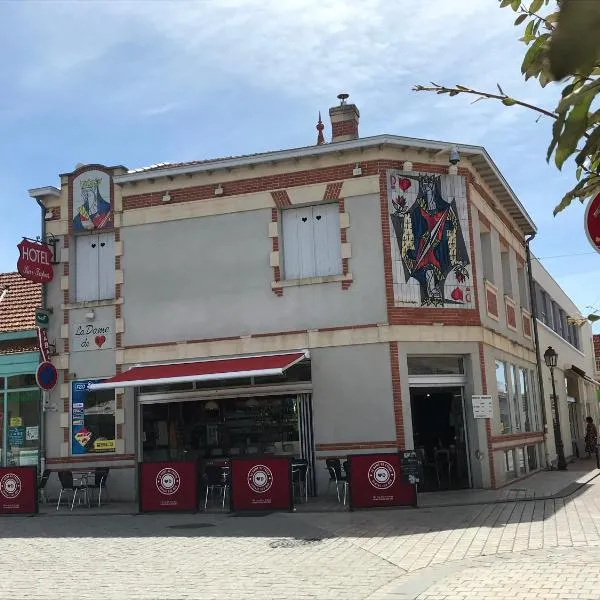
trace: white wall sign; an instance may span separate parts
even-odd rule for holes
[[[472,398],[473,414],[474,418],[479,419],[491,419],[493,415],[492,402],[492,396],[488,395],[473,395]]]
[[[115,338],[114,325],[108,322],[97,322],[92,323],[74,323],[71,336],[71,352],[83,351],[113,349],[115,346]]]

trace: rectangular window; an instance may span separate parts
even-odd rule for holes
[[[510,371],[510,392],[511,410],[513,418],[513,432],[516,433],[521,431],[521,412],[519,391],[518,382],[518,368],[512,364]]]
[[[511,424],[510,407],[509,402],[506,367],[506,363],[500,361],[496,361],[496,377],[498,398],[499,402],[500,422],[500,434],[508,434],[512,433]]]
[[[76,291],[76,301],[79,302],[112,299],[115,293],[115,258],[114,233],[103,233],[101,234],[83,235],[77,236],[75,245],[76,263],[75,283]]]
[[[463,358],[456,356],[407,356],[407,362],[409,375],[457,375],[464,374]]]
[[[553,302],[549,295],[544,292],[544,294],[546,309],[547,319],[546,323],[550,328],[554,329],[555,325],[554,324],[554,317]]]
[[[105,390],[91,391],[87,390],[88,384],[98,380],[72,382],[72,441],[72,455],[91,454],[96,454],[116,451],[115,396],[114,390]]]
[[[531,400],[529,390],[528,371],[524,369],[518,369],[519,379],[519,388],[523,413],[524,427],[524,432],[529,432],[533,431],[531,419]]]
[[[526,271],[524,267],[518,267],[517,272],[517,277],[519,289],[520,304],[523,309],[529,310],[530,308],[529,295],[528,284],[526,275]]]
[[[517,475],[515,464],[515,455],[514,457],[515,452],[511,449],[504,452],[505,458],[505,470],[507,474],[509,479],[511,478],[515,478]]]
[[[340,229],[339,206],[336,202],[335,203],[286,210],[282,212],[282,223],[284,274],[285,278],[289,280],[342,274],[341,241]]]
[[[577,349],[581,350],[580,343],[579,334],[579,330],[577,326],[573,324],[572,329],[572,334],[573,344]],[[596,362],[597,362],[597,365],[600,358],[599,356]],[[597,366],[597,370],[599,370],[600,372],[600,367]]]
[[[542,323],[547,324],[547,316],[546,305],[545,294],[539,285],[537,283],[535,284],[536,300],[537,316]]]
[[[512,281],[511,269],[510,262],[510,255],[508,251],[501,251],[501,260],[502,272],[503,286],[504,294],[511,297],[513,296]]]
[[[525,475],[527,472],[527,462],[525,448],[521,447],[516,449],[518,464],[519,475]]]
[[[554,331],[562,337],[563,336],[562,327],[562,322],[560,313],[560,309],[557,303],[553,301],[552,305],[553,309]]]
[[[7,453],[6,462],[7,466],[38,466],[40,392],[38,388],[33,390],[8,391],[6,397],[6,449]]]
[[[493,283],[494,283],[493,264],[492,241],[490,232],[485,232],[480,234],[480,238],[483,267],[483,275],[485,279]]]
[[[531,403],[532,427],[534,431],[540,431],[542,427],[541,421],[539,415],[539,400],[538,387],[536,371],[530,369],[529,374],[529,392]]]

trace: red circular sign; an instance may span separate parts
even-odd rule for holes
[[[58,377],[57,369],[55,367],[51,362],[45,361],[38,365],[36,372],[36,383],[42,390],[49,391],[53,389],[57,383]]]
[[[585,228],[588,239],[596,251],[600,253],[600,193],[588,203],[585,214]]]
[[[248,486],[249,486],[251,490],[257,493],[265,493],[270,489],[273,483],[273,475],[271,470],[267,466],[260,464],[262,465],[256,465],[249,470],[247,477]]]
[[[395,470],[389,462],[385,461],[375,461],[370,467],[368,473],[368,478],[371,485],[375,488],[381,490],[388,489],[393,485],[396,478]]]
[[[180,475],[175,469],[169,467],[161,469],[156,476],[156,486],[159,492],[164,495],[173,495],[178,491],[181,483]]]
[[[53,280],[52,252],[50,248],[44,244],[30,240],[24,239],[18,244],[19,254],[17,265],[18,272],[26,279],[36,283],[48,283]]]
[[[12,500],[18,497],[21,491],[22,486],[20,478],[14,473],[6,473],[0,480],[0,494],[7,499]]]

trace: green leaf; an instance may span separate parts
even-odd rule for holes
[[[544,1],[545,0],[533,0],[529,8],[529,12],[532,13],[537,13],[543,5]]]
[[[556,80],[560,80],[570,74],[577,72],[589,72],[596,66],[600,53],[600,1],[561,0],[557,26],[552,38],[549,53],[551,72]]]
[[[600,316],[595,314],[589,314],[587,318],[591,323],[596,322],[600,320]]]
[[[511,5],[511,7],[515,12],[520,8],[521,4],[521,0],[512,0]]]
[[[526,27],[524,36],[527,37],[533,37],[534,35],[534,31],[535,21],[531,20]]]
[[[584,164],[586,159],[591,155],[600,152],[600,127],[596,127],[594,131],[590,134],[585,143],[583,147],[575,159],[577,164],[581,166]]]
[[[449,96],[455,96],[459,94],[460,92],[457,90],[452,90],[449,92]]]
[[[528,16],[526,13],[522,13],[524,14],[519,15],[515,21],[514,24],[516,26],[520,25],[520,24],[526,20]]]
[[[548,38],[548,34],[545,34],[538,37],[535,41],[529,48],[524,58],[522,65],[521,70],[524,75],[526,80],[533,76],[537,76],[542,67],[541,61],[544,55],[545,45]]]
[[[566,159],[575,152],[577,145],[587,128],[589,108],[595,96],[591,93],[583,94],[579,93],[578,101],[569,112],[565,122],[565,127],[559,139],[555,155],[555,163],[560,171]]]
[[[507,97],[502,99],[502,103],[506,106],[512,106],[516,104],[516,102],[513,98]]]
[[[500,8],[503,8],[508,6],[511,5],[513,0],[501,0],[500,4]]]

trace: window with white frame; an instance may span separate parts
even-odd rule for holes
[[[342,264],[339,207],[338,202],[320,205],[290,209],[282,211],[283,262],[284,266],[284,278],[290,280],[337,275],[342,275]]]
[[[508,393],[507,364],[501,361],[495,361],[496,371],[497,392],[498,393],[500,420],[500,433],[505,434],[510,434],[512,431],[510,404]]]
[[[75,301],[80,302],[113,299],[115,294],[115,256],[114,233],[109,233],[82,235],[75,237],[76,270],[75,275]]]
[[[521,406],[519,394],[518,379],[518,367],[512,365],[510,371],[510,382],[509,386],[510,392],[511,409],[513,420],[513,433],[521,432],[521,426],[522,422],[521,415]]]

